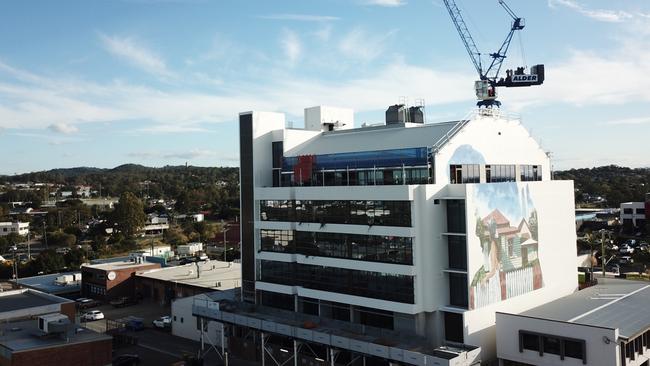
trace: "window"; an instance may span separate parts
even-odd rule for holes
[[[323,225],[330,224],[348,224],[411,227],[411,201],[344,201],[334,200],[330,201],[322,200],[299,200],[293,201],[261,200],[260,205],[260,220],[265,221],[278,221],[319,223]]]
[[[636,210],[636,214],[639,215],[645,215],[645,209],[643,208],[637,208]]]
[[[480,164],[464,164],[462,165],[450,165],[450,183],[454,184],[475,183],[480,183]]]
[[[468,282],[466,274],[454,273],[449,273],[449,284],[450,304],[457,307],[468,308]]]
[[[568,357],[579,359],[583,359],[585,357],[583,347],[583,343],[576,341],[568,340],[564,340],[564,348],[565,356]]]
[[[277,308],[290,311],[294,311],[295,304],[294,303],[294,296],[290,295],[272,292],[262,291],[258,291],[259,296],[261,304],[265,306]]]
[[[520,342],[523,349],[538,351],[540,350],[540,341],[539,336],[535,334],[523,333],[521,336],[522,338]]]
[[[412,304],[414,303],[414,293],[413,276],[358,270],[353,270],[340,268],[262,260],[261,265],[260,281],[291,286],[300,286],[311,289],[367,297]]]
[[[465,200],[447,200],[447,231],[451,233],[466,233]]]
[[[560,356],[561,361],[568,357],[582,360],[583,365],[587,363],[586,356],[586,342],[583,340],[544,334],[521,330],[519,332],[519,351],[524,353],[524,350],[537,351],[541,357],[546,353],[554,354]]]
[[[541,166],[537,165],[520,165],[520,181],[542,181]]]
[[[543,336],[543,351],[544,353],[548,353],[560,355],[560,339],[555,337],[547,336]]]
[[[464,335],[463,337],[464,330],[463,319],[463,315],[455,313],[445,312],[444,315],[445,336],[445,340],[453,342],[462,343],[464,342]]]
[[[462,236],[448,236],[448,266],[450,269],[467,270],[467,254],[466,237]]]
[[[486,165],[486,182],[490,183],[509,182],[515,182],[516,180],[515,165]]]
[[[633,209],[631,208],[624,208],[623,211],[624,214],[633,214]]]

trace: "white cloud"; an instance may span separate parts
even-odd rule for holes
[[[172,73],[168,69],[164,60],[152,51],[136,43],[132,38],[128,37],[108,36],[100,33],[100,38],[105,49],[112,54],[126,61],[132,65],[148,73],[161,77],[171,77]]]
[[[332,25],[328,24],[317,30],[312,33],[315,37],[324,42],[326,42],[330,39],[332,32]]]
[[[634,18],[633,14],[625,11],[621,11],[601,9],[588,9],[578,2],[574,0],[548,0],[549,7],[563,6],[572,9],[585,16],[598,21],[607,22],[622,22]]]
[[[609,121],[603,123],[603,125],[612,125],[616,126],[621,125],[633,125],[650,124],[650,117],[632,117],[634,118],[629,118],[613,120]]]
[[[204,132],[206,124],[233,121],[239,112],[247,110],[282,111],[301,116],[304,106],[323,104],[337,105],[354,108],[358,111],[382,110],[389,104],[394,103],[399,95],[424,98],[434,105],[473,99],[471,74],[454,72],[454,70],[436,70],[397,62],[380,68],[364,77],[355,78],[345,82],[299,77],[278,76],[271,73],[263,80],[250,84],[242,81],[228,84],[218,91],[202,92],[198,88],[188,92],[182,89],[164,90],[116,81],[104,85],[82,80],[59,79],[44,77],[21,70],[17,71],[44,82],[22,83],[10,83],[1,81],[3,76],[12,76],[0,70],[0,127],[15,129],[44,129],[57,124],[77,126],[81,123],[101,123],[115,121],[145,122],[149,126],[133,132],[154,133]]]
[[[302,51],[302,45],[299,37],[295,31],[289,30],[284,30],[283,34],[280,41],[282,45],[284,53],[288,60],[291,65],[293,65],[297,62],[301,55]]]
[[[78,132],[79,130],[76,126],[64,123],[53,123],[55,124],[50,124],[48,127],[51,131],[64,134],[70,134]]]
[[[373,5],[385,7],[397,7],[402,6],[407,4],[408,3],[404,0],[366,0],[363,4],[369,5]]]
[[[348,32],[342,39],[339,44],[339,49],[341,53],[350,58],[363,62],[369,62],[375,59],[383,53],[385,49],[386,42],[397,33],[397,30],[391,30],[386,33],[377,35],[372,35],[361,28],[357,27]]]
[[[331,16],[320,15],[300,14],[271,14],[269,15],[264,15],[258,16],[258,18],[272,20],[288,20],[293,21],[316,22],[324,22],[337,21],[341,19],[339,17]]]

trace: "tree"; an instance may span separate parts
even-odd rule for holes
[[[53,273],[59,271],[65,267],[65,261],[63,255],[56,253],[56,251],[52,249],[48,249],[41,252],[34,262],[37,271],[41,271],[45,273]]]
[[[85,263],[85,252],[79,249],[73,249],[66,253],[64,256],[65,263],[67,267],[72,268],[80,268],[81,264]]]
[[[116,205],[113,215],[114,220],[117,224],[120,231],[128,238],[133,237],[138,231],[144,227],[146,218],[143,202],[130,192],[126,192],[121,195],[118,203]]]

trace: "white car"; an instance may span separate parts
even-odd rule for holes
[[[170,316],[163,316],[153,321],[153,325],[158,328],[167,328],[171,326],[171,324],[172,320]]]
[[[92,321],[104,319],[104,313],[98,310],[93,310],[88,312],[87,312],[82,315],[82,319],[86,321]]]
[[[619,252],[623,254],[630,254],[634,253],[634,248],[626,244],[623,244],[620,248]]]

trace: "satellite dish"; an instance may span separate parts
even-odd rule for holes
[[[114,271],[110,271],[112,272],[109,272],[107,276],[108,280],[112,281],[116,279],[116,273]]]

